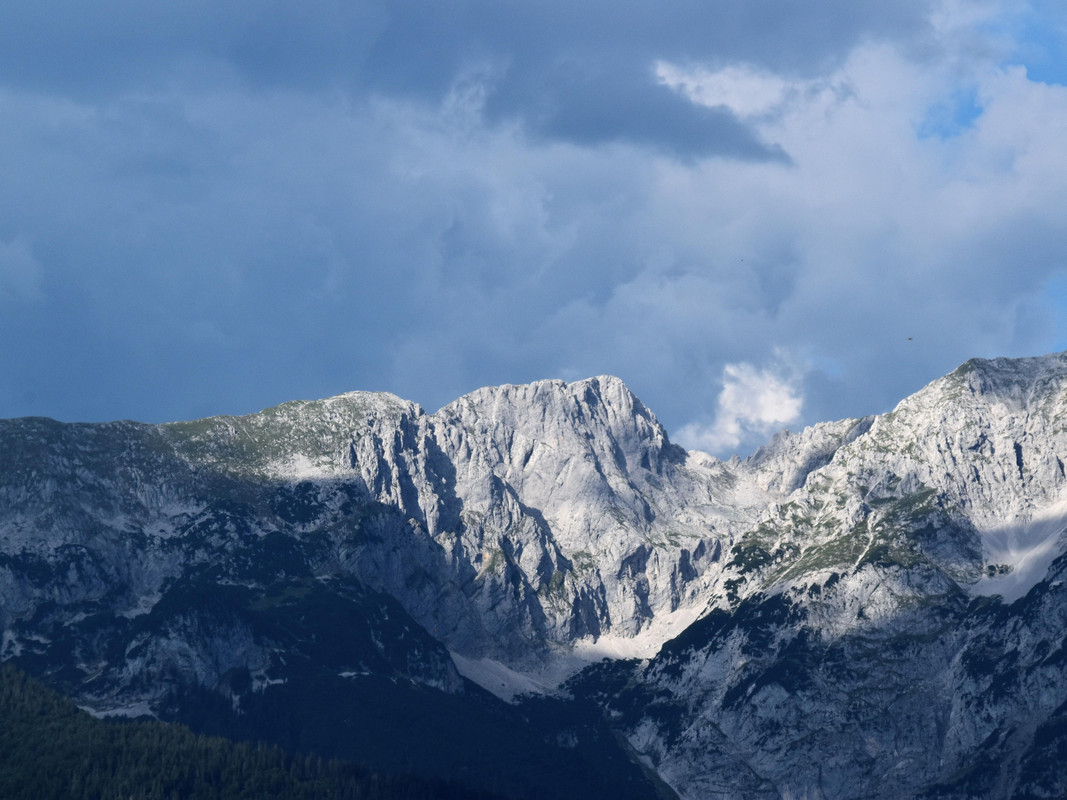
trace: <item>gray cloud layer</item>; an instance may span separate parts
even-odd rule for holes
[[[11,4],[1,11],[0,70],[8,86],[78,97],[105,97],[117,93],[158,90],[184,75],[211,83],[227,70],[249,90],[344,91],[355,98],[378,94],[438,102],[466,72],[490,68],[495,77],[486,108],[490,120],[518,120],[533,134],[586,144],[620,140],[653,145],[677,154],[705,155],[715,153],[749,157],[774,156],[727,113],[695,107],[655,85],[649,66],[655,58],[723,64],[738,60],[796,74],[823,70],[840,60],[862,39],[911,35],[923,29],[926,3],[859,4],[845,0],[825,0],[817,5],[761,0],[739,3],[681,2],[664,7],[641,2],[531,3],[480,1],[446,3],[424,2],[224,3],[148,4],[133,2]]]
[[[803,396],[803,420],[877,411],[968,356],[1041,349],[1056,344],[1058,307],[1045,288],[1062,270],[1064,227],[1057,215],[1067,182],[1054,131],[1067,117],[1062,91],[1004,69],[1003,39],[983,33],[997,8],[972,21],[928,3],[768,2],[672,5],[507,3],[224,4],[50,3],[0,9],[0,367],[0,415],[39,413],[70,419],[161,419],[253,410],[271,403],[361,388],[391,390],[433,407],[481,384],[611,372],[623,376],[672,429],[735,430],[716,410],[744,406],[735,386],[728,405],[718,401],[729,374],[788,381],[781,409]],[[662,62],[707,83],[728,66],[781,86],[781,96],[757,115],[700,103],[656,77]],[[950,135],[922,119],[963,90],[977,98],[978,115]],[[765,431],[752,429],[738,446],[751,447]]]

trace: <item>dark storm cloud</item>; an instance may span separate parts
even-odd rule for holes
[[[443,3],[49,3],[0,5],[0,416],[44,413],[66,419],[138,418],[153,421],[256,410],[272,403],[362,389],[391,391],[434,408],[480,385],[614,373],[624,378],[669,427],[720,447],[789,418],[803,399],[804,421],[878,411],[971,355],[1037,353],[1063,314],[1041,294],[1062,265],[1067,174],[1060,134],[1067,116],[1065,89],[1040,85],[991,58],[982,15],[952,2],[924,20],[925,3],[771,2],[524,4],[481,1]],[[974,93],[976,117],[951,135],[919,136],[914,128],[963,86]]]
[[[625,140],[683,156],[725,155],[758,159],[783,157],[726,112],[698,108],[655,83],[651,66],[656,59],[713,64],[739,60],[798,75],[832,66],[862,39],[906,35],[922,25],[924,1],[870,4],[839,0],[807,3],[760,0],[753,2],[686,2],[663,5],[640,2],[532,3],[478,1],[326,3],[256,2],[150,4],[106,1],[94,3],[69,2],[13,3],[0,10],[0,80],[7,85],[86,97],[186,80],[217,80],[221,68],[251,87],[347,91],[357,97],[378,93],[438,102],[466,72],[488,66],[494,71],[485,108],[491,119],[520,121],[532,135],[586,144]]]
[[[628,64],[608,65],[570,62],[561,64],[555,71],[534,76],[524,73],[523,80],[510,82],[506,88],[491,95],[487,110],[491,117],[520,118],[535,135],[589,145],[621,141],[660,149],[672,155],[697,157],[716,154],[753,159],[786,159],[779,149],[765,145],[728,112],[700,107],[655,83],[650,69],[643,65],[639,70]]]

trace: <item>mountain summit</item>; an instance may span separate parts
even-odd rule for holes
[[[1067,355],[969,362],[881,415],[783,432],[745,461],[726,462],[673,445],[653,414],[615,377],[483,388],[431,414],[393,395],[356,392],[316,402],[293,402],[252,415],[166,424],[67,425],[38,418],[0,421],[0,652],[99,714],[148,714],[395,767],[384,744],[415,736],[399,722],[411,708],[447,727],[456,747],[509,737],[527,755],[548,745],[604,767],[584,796],[785,798],[1058,796],[1067,791],[1067,679],[1063,667],[1067,614],[1063,585],[1067,522]],[[466,777],[439,738],[407,764],[430,775]],[[568,788],[499,778],[478,785],[541,796],[567,796]],[[268,719],[287,718],[286,739]]]

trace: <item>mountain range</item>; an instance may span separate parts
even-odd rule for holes
[[[749,458],[725,461],[674,445],[655,417],[616,377],[483,388],[431,414],[393,395],[357,392],[319,401],[288,403],[257,414],[164,424],[66,424],[43,418],[0,420],[0,659],[14,663],[99,716],[149,716],[232,738],[252,739],[518,797],[748,798],[1055,797],[1067,796],[1067,475],[1067,353],[1036,358],[971,360],[883,414],[782,432]]]

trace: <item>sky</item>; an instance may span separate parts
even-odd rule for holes
[[[971,357],[1026,356],[1067,349],[1067,9],[1049,0],[808,0],[685,0],[681,2],[453,0],[147,2],[42,0],[0,5],[0,417],[43,415],[67,421],[161,421],[247,413],[293,399],[312,399],[354,390],[389,391],[434,410],[478,386],[614,374],[626,381],[680,444],[720,455],[749,454],[780,428],[882,412]]]

